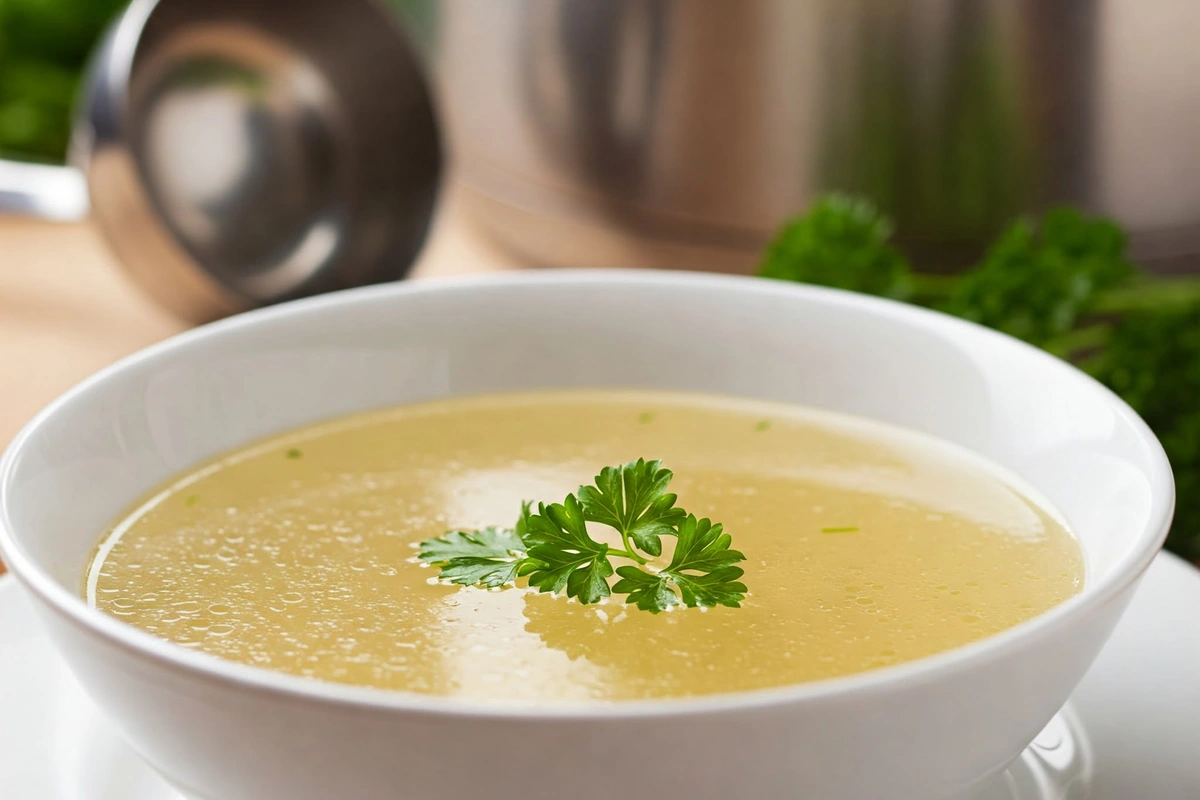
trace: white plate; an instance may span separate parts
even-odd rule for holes
[[[1072,699],[1073,714],[1060,715],[1015,766],[981,794],[979,799],[1074,800],[1183,800],[1200,797],[1200,637],[1200,572],[1173,556],[1159,555],[1118,629]],[[13,578],[0,578],[0,795],[8,800],[175,800],[178,796],[146,767],[94,709],[58,661]]]

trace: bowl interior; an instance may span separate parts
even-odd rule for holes
[[[635,387],[703,391],[806,404],[872,417],[931,433],[973,449],[1017,473],[1065,514],[1085,548],[1090,587],[1152,554],[1171,510],[1172,486],[1164,456],[1143,423],[1108,391],[1047,355],[976,326],[885,301],[759,280],[711,276],[577,272],[395,285],[323,297],[232,319],[190,333],[131,358],[73,390],[31,424],[9,451],[0,487],[7,553],[19,572],[40,572],[77,594],[84,568],[102,530],[135,499],[180,470],[242,443],[305,423],[380,406],[447,396],[546,387]]]

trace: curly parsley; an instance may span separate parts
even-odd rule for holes
[[[440,569],[439,579],[449,583],[494,588],[515,584],[521,577],[540,592],[563,593],[587,605],[615,594],[626,594],[625,602],[655,614],[676,607],[739,607],[748,589],[740,580],[745,571],[735,565],[746,558],[740,551],[730,549],[731,539],[720,524],[696,517],[675,506],[677,496],[666,490],[674,475],[657,460],[640,459],[617,467],[605,467],[590,485],[585,485],[559,503],[524,504],[513,528],[490,527],[475,531],[454,531],[419,544],[418,559]],[[617,531],[623,547],[610,546],[591,537],[585,523],[600,523]],[[663,537],[675,538],[675,546],[667,565],[652,563],[663,554]],[[612,558],[634,562],[613,569]],[[614,573],[620,579],[609,585]]]

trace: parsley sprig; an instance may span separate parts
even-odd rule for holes
[[[627,594],[625,602],[655,614],[676,607],[739,607],[748,589],[740,580],[745,570],[735,565],[746,558],[740,551],[730,549],[731,539],[720,524],[696,517],[675,506],[677,496],[666,490],[674,475],[657,460],[642,459],[619,466],[604,468],[591,485],[583,486],[559,503],[524,504],[513,528],[489,527],[474,531],[454,531],[419,544],[418,559],[439,568],[441,581],[491,589],[514,584],[523,577],[540,592],[563,593],[585,604],[595,603],[614,594]],[[591,538],[586,522],[606,525],[618,532],[623,546],[615,547]],[[669,562],[662,566],[663,536],[677,540]],[[613,558],[634,562],[613,569]],[[620,579],[610,585],[614,572]]]

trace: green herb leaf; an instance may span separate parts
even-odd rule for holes
[[[678,534],[679,540],[667,571],[699,570],[711,570],[744,560],[745,556],[741,552],[729,549],[731,537],[723,531],[723,527],[720,523],[714,524],[707,518],[698,519],[690,513],[679,528]]]
[[[684,604],[690,607],[711,607],[719,605],[738,608],[748,588],[738,580],[744,575],[744,570],[738,567],[731,566],[718,569],[706,574],[695,576],[676,574],[674,576],[681,593]]]
[[[488,527],[477,531],[452,531],[441,537],[421,542],[419,546],[419,558],[432,564],[447,563],[456,559],[465,557],[484,558],[506,558],[514,554],[524,555],[526,549],[524,544],[512,529]]]
[[[616,571],[621,578],[613,588],[614,593],[628,593],[627,602],[653,613],[664,611],[680,603],[689,607],[739,606],[748,588],[738,580],[744,575],[744,569],[733,565],[745,559],[741,552],[729,549],[732,537],[724,533],[721,524],[714,525],[707,519],[698,519],[693,515],[688,515],[678,527],[678,542],[670,564],[657,574],[638,567],[624,566]]]
[[[618,467],[606,467],[595,478],[595,486],[582,486],[577,493],[586,519],[612,527],[620,533],[627,546],[630,540],[642,551],[656,557],[662,553],[661,536],[675,534],[675,527],[684,516],[684,511],[674,507],[677,495],[665,491],[674,475],[670,470],[661,467],[661,461],[640,459]]]
[[[514,526],[514,533],[518,539],[524,542],[530,518],[532,514],[532,502],[528,501],[522,501],[521,511],[517,521]]]
[[[439,578],[450,583],[465,585],[475,585],[485,588],[496,588],[513,584],[522,573],[523,562],[519,560],[460,558],[442,568]]]
[[[1098,304],[1101,292],[1119,285],[1135,276],[1135,269],[1125,256],[1126,238],[1120,228],[1108,219],[1087,217],[1074,209],[1065,208],[1048,211],[1038,224],[1026,219],[1015,221],[996,241],[980,264],[957,281],[943,310],[1041,346],[1071,330],[1078,320]]]
[[[476,531],[453,531],[441,537],[424,541],[420,544],[418,558],[441,569],[439,578],[448,582],[463,585],[477,585],[487,588],[493,588],[513,583],[528,567],[524,544],[513,529],[489,527]]]
[[[583,603],[594,603],[611,594],[607,580],[614,572],[608,557],[608,546],[591,538],[587,531],[583,509],[574,495],[567,495],[563,504],[540,504],[538,513],[524,516],[524,541],[528,548],[528,556],[536,563],[529,573],[529,583],[543,592],[561,592],[565,588],[567,596],[577,598]]]
[[[889,243],[894,225],[868,201],[843,195],[831,195],[816,202],[804,215],[787,221],[769,245],[759,272],[764,277],[821,285],[896,299],[906,299],[912,294],[913,284],[911,270],[903,255]]]
[[[619,594],[627,594],[626,602],[635,605],[642,610],[659,613],[679,604],[680,600],[672,584],[671,576],[664,573],[650,573],[641,568],[632,566],[617,567],[616,573],[621,578],[613,587],[613,591]]]

